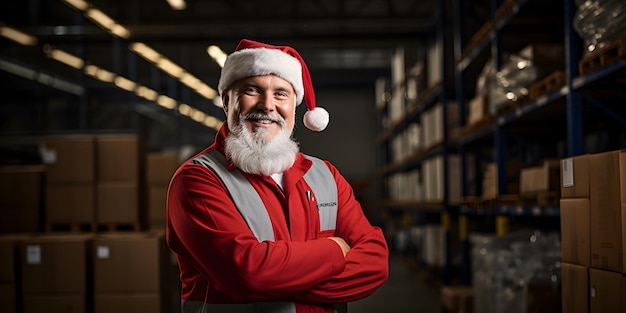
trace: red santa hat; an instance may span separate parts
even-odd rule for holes
[[[316,107],[315,97],[311,77],[305,62],[296,50],[288,46],[275,46],[244,39],[239,43],[234,52],[228,56],[222,70],[218,85],[218,90],[220,94],[236,81],[247,77],[274,74],[290,82],[294,88],[296,95],[296,104],[300,104],[304,100],[308,111],[304,115],[304,125],[311,130],[320,132],[325,129],[329,121],[329,114],[324,108]]]

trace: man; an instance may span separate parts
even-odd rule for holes
[[[386,281],[388,274],[388,249],[381,229],[370,225],[346,180],[332,164],[300,153],[298,146],[291,138],[295,123],[296,106],[304,100],[308,110],[304,117],[306,127],[316,131],[322,131],[328,122],[328,112],[316,106],[309,73],[305,63],[292,47],[274,46],[244,39],[226,60],[218,86],[227,119],[217,134],[214,143],[182,165],[171,179],[167,202],[167,243],[177,255],[182,285],[182,312],[273,312],[290,313],[337,312],[346,307],[340,304],[367,297]]]

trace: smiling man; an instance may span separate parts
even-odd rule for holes
[[[305,127],[320,132],[328,125],[328,112],[316,105],[309,72],[300,55],[292,47],[271,45],[243,39],[226,61],[218,85],[227,118],[210,146],[183,164],[174,175],[170,183],[167,202],[167,243],[177,255],[182,285],[181,308],[183,313],[195,312],[326,313],[345,311],[345,303],[369,296],[386,281],[388,274],[388,248],[381,230],[369,223],[346,180],[331,163],[299,152],[298,144],[292,139],[297,105],[304,101],[307,107],[304,117]]]

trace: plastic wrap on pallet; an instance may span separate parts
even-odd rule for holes
[[[472,260],[474,301],[474,311],[483,313],[508,312],[527,312],[527,303],[529,286],[542,286],[549,290],[558,290],[561,280],[560,257],[561,259],[559,233],[545,233],[529,230],[512,233],[502,236],[479,234],[472,234],[470,238],[472,245]]]
[[[573,27],[584,41],[584,44],[587,52],[592,52],[626,33],[626,1],[620,0],[596,0],[594,1],[589,0],[585,1],[577,1],[578,8],[573,21]]]

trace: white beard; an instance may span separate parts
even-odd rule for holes
[[[283,120],[279,117],[282,127],[278,134],[271,140],[266,139],[265,129],[258,128],[252,133],[246,128],[245,121],[250,114],[243,116],[239,116],[238,122],[234,122],[233,116],[229,116],[229,122],[230,132],[225,141],[225,153],[240,170],[247,173],[269,176],[269,175],[283,172],[291,167],[295,161],[299,148],[297,143],[291,139],[291,130],[287,129]],[[233,114],[239,114],[234,111]]]

